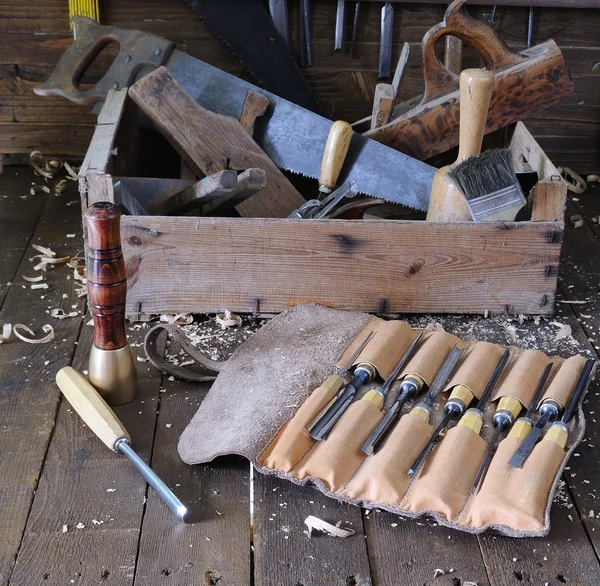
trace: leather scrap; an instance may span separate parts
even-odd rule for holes
[[[144,349],[146,356],[151,364],[164,373],[186,381],[195,382],[206,382],[213,381],[224,366],[227,361],[217,361],[210,358],[201,351],[193,346],[183,331],[175,325],[169,324],[159,324],[150,329],[144,340]],[[170,342],[170,348],[173,349],[174,344],[184,350],[186,355],[181,355],[183,362],[194,361],[194,363],[187,366],[180,366],[168,361],[165,357],[167,342]]]

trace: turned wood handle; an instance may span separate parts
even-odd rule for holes
[[[489,106],[494,87],[494,75],[489,71],[481,69],[467,69],[460,73],[460,116],[459,139],[459,152],[456,162],[460,162],[473,155],[480,153],[487,120]]]
[[[119,439],[126,439],[129,443],[131,439],[127,431],[109,406],[91,384],[77,371],[71,367],[64,367],[56,374],[56,382],[65,397],[87,425],[103,443],[113,451],[117,451],[114,446]]]
[[[107,202],[100,202],[92,205],[84,212],[87,231],[87,276],[89,304],[94,321],[94,345],[101,350],[114,350],[122,348],[127,344],[125,325],[125,309],[127,284],[125,264],[122,253],[120,235],[120,211],[114,204]]]
[[[449,35],[457,37],[474,48],[482,57],[487,69],[494,72],[506,69],[523,61],[523,56],[513,53],[510,49],[492,28],[486,24],[470,16],[465,9],[466,0],[455,0],[446,10],[443,21],[428,31],[425,35],[422,42],[423,68],[425,84],[425,90],[421,105],[456,90],[459,82],[458,76],[444,67],[436,55],[435,46],[438,40],[445,35]]]
[[[349,148],[352,137],[353,130],[351,125],[344,121],[339,120],[334,122],[329,132],[323,156],[319,179],[320,189],[327,193],[333,190],[337,182]]]

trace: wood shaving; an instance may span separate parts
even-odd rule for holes
[[[225,310],[225,312],[216,314],[216,322],[220,325],[223,330],[231,327],[242,326],[242,318],[228,310]]]
[[[5,323],[2,328],[2,332],[0,334],[0,344],[6,341],[10,338],[12,331],[12,325],[9,323]]]
[[[66,524],[62,526],[62,531],[63,533],[67,533],[68,531],[68,524],[67,526]]]
[[[51,249],[37,244],[33,244],[32,247],[43,255],[47,257],[55,257],[56,253],[52,250]]]
[[[353,529],[341,528],[341,521],[333,525],[317,517],[311,515],[306,518],[304,522],[308,529],[308,535],[311,536],[313,531],[317,531],[322,533],[326,533],[330,536],[344,538],[352,535],[356,532]]]
[[[583,226],[583,219],[581,215],[577,214],[571,216],[570,219],[573,224],[574,229],[575,228],[579,228]]]
[[[44,261],[39,262],[41,263],[36,264],[33,268],[34,271],[44,270],[45,272],[47,265],[48,267],[48,263]]]
[[[558,303],[565,304],[586,304],[590,302],[587,300],[560,300],[556,302]]]
[[[30,285],[30,287],[32,290],[43,289],[48,289],[49,287],[50,286],[46,283],[38,283]]]
[[[74,311],[67,313],[66,314],[62,308],[53,308],[50,313],[51,317],[58,319],[63,319],[76,317],[80,316],[78,311]]]
[[[46,186],[40,185],[36,185],[32,187],[31,186],[30,193],[31,195],[35,195],[36,193],[41,191],[49,194],[52,191]]]
[[[160,321],[164,323],[180,325],[187,325],[193,323],[193,315],[190,313],[180,313],[175,315],[163,314],[160,315]]]
[[[22,275],[23,280],[27,282],[33,283],[37,283],[43,281],[44,277],[43,275],[39,275],[34,277],[30,277],[25,275]]]
[[[80,281],[81,283],[86,284],[87,283],[86,274],[86,269],[84,266],[77,264],[74,268],[73,276],[76,281]]]
[[[591,174],[586,177],[586,181],[589,183],[592,182],[596,182],[600,181],[600,175],[595,174]]]
[[[87,287],[84,285],[75,288],[75,292],[78,298],[82,298],[81,297],[87,296]]]
[[[555,341],[572,336],[572,329],[570,325],[565,325],[558,322],[552,322],[550,324],[560,328],[556,334],[553,340]]]
[[[77,529],[81,529],[85,528],[85,525],[83,523],[79,522],[76,526]]]
[[[67,179],[61,179],[55,183],[53,187],[53,191],[55,194],[59,194],[63,192],[66,188],[68,182]]]
[[[42,328],[43,332],[47,335],[40,339],[30,338],[24,335],[17,330],[21,329],[32,336],[35,336],[35,333],[27,326],[23,324],[15,324],[13,328],[13,332],[15,336],[21,340],[27,343],[36,344],[48,343],[54,339],[54,330],[52,326],[46,323]]]
[[[45,257],[41,260],[47,264],[65,264],[69,261],[71,257],[67,256],[68,257],[63,257],[55,258]]]
[[[435,569],[434,572],[433,577],[435,578],[445,575],[445,570],[438,568],[439,569]]]
[[[425,329],[424,327],[425,331],[436,332],[443,332],[445,331],[443,325],[438,322],[431,322],[426,325]]]
[[[78,181],[78,173],[79,167],[72,167],[65,161],[63,164],[64,168],[67,172],[68,176],[67,178],[74,181]]]

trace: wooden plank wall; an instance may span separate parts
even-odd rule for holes
[[[0,7],[0,153],[26,153],[35,148],[58,154],[83,155],[91,137],[94,118],[86,109],[59,98],[42,98],[34,95],[32,88],[47,77],[56,61],[71,41],[66,0],[42,0],[32,3],[10,0],[2,0]],[[534,24],[534,43],[553,38],[562,49],[575,84],[575,93],[557,106],[527,121],[527,126],[557,165],[570,166],[582,174],[600,169],[600,10],[536,8]],[[314,66],[303,71],[329,117],[353,121],[369,114],[377,76],[380,3],[363,3],[356,57],[333,52],[336,2],[321,0],[312,4],[313,14]],[[124,28],[142,29],[173,40],[181,50],[237,75],[247,75],[226,47],[189,8],[183,0],[101,0],[102,22]],[[401,91],[401,100],[415,96],[423,89],[419,43],[426,31],[442,19],[445,6],[433,4],[396,4],[394,58],[398,57],[403,41],[411,42],[411,54]],[[498,6],[495,27],[513,49],[525,47],[528,9]],[[292,51],[297,58],[299,49],[296,31],[298,0],[289,0],[293,36]],[[491,6],[472,6],[470,12],[479,19],[489,19]],[[348,14],[347,33],[349,39],[352,15]],[[350,13],[354,3],[348,2]]]

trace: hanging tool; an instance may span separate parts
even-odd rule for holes
[[[345,121],[339,120],[334,122],[329,131],[323,155],[319,178],[319,194],[329,194],[334,188],[338,180],[349,149],[353,133],[351,125]]]
[[[358,193],[358,187],[355,181],[347,182],[321,200],[316,199],[308,200],[288,216],[289,218],[302,219],[322,219],[330,217],[343,198],[354,198]]]
[[[501,398],[493,418],[493,424],[495,429],[473,485],[472,492],[476,491],[487,469],[495,448],[497,442],[501,433],[512,425],[522,408],[522,404],[516,399],[510,396],[506,396]],[[549,363],[546,367],[540,378],[536,389],[526,413],[525,418],[530,420],[531,414],[535,408],[541,397],[548,378],[554,363]]]
[[[85,212],[84,216],[88,239],[86,266],[89,304],[94,323],[94,337],[89,360],[89,380],[109,405],[119,405],[129,402],[135,398],[137,390],[137,375],[132,351],[127,341],[125,322],[125,310],[127,287],[126,270],[121,247],[120,230],[120,212],[117,206],[109,202],[100,202],[92,205]]]
[[[322,441],[333,427],[351,403],[363,386],[371,382],[377,374],[377,369],[372,363],[367,362],[360,363],[355,367],[353,378],[334,399],[324,412],[319,415],[308,431],[310,436],[317,441]],[[404,360],[411,356],[420,338],[419,336],[411,344],[400,359],[399,364]],[[391,385],[398,373],[396,367],[383,383],[386,389]]]
[[[369,455],[375,452],[387,435],[392,426],[399,417],[402,409],[406,402],[414,398],[421,389],[423,385],[417,383],[412,377],[405,377],[400,388],[398,396],[384,417],[363,445],[362,450],[365,454]],[[413,410],[418,408],[430,410],[436,397],[441,391],[447,382],[456,365],[464,352],[455,345],[451,350],[435,377],[423,402],[413,408]]]
[[[74,21],[80,31],[76,42],[62,55],[51,77],[41,86],[34,88],[39,95],[60,95],[83,105],[95,103],[104,100],[111,86],[126,87],[131,86],[140,71],[165,65],[171,74],[197,102],[207,110],[239,120],[249,89],[264,95],[270,100],[267,115],[257,120],[253,138],[278,167],[309,177],[318,178],[324,149],[332,122],[238,78],[213,67],[178,50],[174,50],[173,43],[144,32],[102,26],[89,19],[76,17]],[[354,132],[340,181],[356,180],[362,193],[423,210],[427,208],[434,168]],[[83,90],[76,87],[87,64],[108,41],[118,41],[120,48],[119,54],[102,79],[94,86]],[[218,6],[222,2],[206,2]]]
[[[471,211],[460,189],[450,177],[450,170],[480,152],[486,124],[488,109],[494,86],[494,76],[490,71],[479,69],[466,69],[460,73],[460,108],[459,151],[456,161],[451,165],[440,168],[436,173],[434,177],[426,221],[446,222],[453,221],[467,221],[472,220]]]
[[[312,34],[311,23],[311,17],[309,0],[300,0],[300,16],[301,36],[301,61],[303,66],[312,66],[313,62]]]
[[[344,36],[345,7],[345,0],[338,0],[336,16],[335,37],[334,50],[339,52],[343,50]]]
[[[528,457],[541,435],[547,423],[556,421],[563,410],[563,406],[557,401],[553,399],[546,399],[540,406],[538,410],[539,417],[535,425],[529,431],[519,447],[509,461],[511,467],[520,468]],[[574,391],[569,402],[568,409],[564,411],[561,423],[566,423],[571,416],[576,404],[573,400],[576,394],[578,399],[584,389],[594,363],[594,360],[588,360],[583,368]],[[557,437],[563,435],[557,433]]]
[[[352,34],[350,52],[350,56],[355,57],[356,45],[358,37],[358,29],[360,13],[361,2],[357,1],[355,4],[354,13]]]
[[[595,362],[593,359],[588,359],[581,373],[574,391],[570,399],[569,403],[562,416],[560,421],[553,423],[544,436],[543,441],[551,441],[557,444],[564,450],[566,446],[569,432],[568,423],[571,418],[592,373]]]
[[[389,79],[391,72],[391,60],[392,52],[393,30],[394,10],[392,2],[386,2],[382,8],[381,13],[380,49],[379,56],[379,79]]]
[[[269,0],[269,11],[275,27],[281,38],[289,48],[290,43],[289,40],[289,21],[287,0]]]
[[[479,424],[479,431],[482,425],[483,415],[481,411],[490,394],[508,359],[511,350],[506,349],[496,366],[477,404],[476,408],[464,411],[474,396],[470,390],[461,385],[457,385],[453,390],[449,398],[444,407],[445,415],[428,442],[414,462],[409,471],[409,476],[415,475],[418,470],[428,456],[434,445],[438,437],[452,419],[456,419],[461,418],[459,425],[465,425],[474,429]]]
[[[528,49],[532,47],[533,41],[533,19],[534,13],[533,6],[530,6],[529,9],[528,18],[527,41],[527,47]]]
[[[94,387],[77,371],[71,367],[64,367],[56,374],[56,382],[65,397],[87,425],[102,442],[110,449],[115,452],[120,452],[128,458],[144,478],[156,491],[161,498],[179,519],[184,520],[187,514],[187,509],[166,485],[135,452],[131,447],[131,437],[115,414]]]

